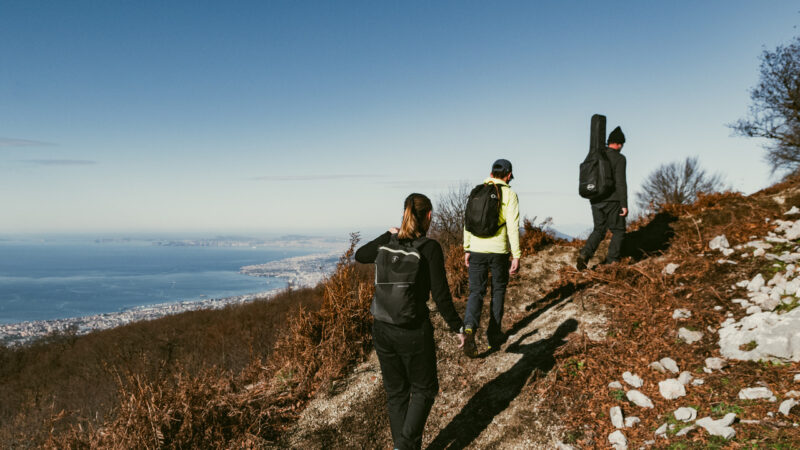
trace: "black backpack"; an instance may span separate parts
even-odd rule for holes
[[[419,238],[410,243],[401,243],[396,234],[392,234],[388,244],[380,246],[375,261],[375,292],[370,311],[375,319],[397,325],[403,325],[412,322],[416,319],[419,306],[415,298],[415,287],[422,257],[419,249],[428,239],[424,237]]]
[[[475,236],[486,238],[495,236],[497,232],[505,223],[499,223],[500,211],[502,204],[502,189],[501,185],[491,183],[479,184],[471,191],[466,205],[464,221],[466,230]]]
[[[591,199],[601,198],[613,191],[615,186],[612,168],[605,149],[591,149],[583,163],[580,164],[579,175],[579,195],[584,198]]]

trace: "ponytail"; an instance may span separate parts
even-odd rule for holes
[[[402,222],[398,235],[399,239],[416,239],[426,234],[430,224],[427,218],[428,213],[432,210],[432,205],[430,200],[427,196],[417,193],[412,193],[404,200],[404,210]]]

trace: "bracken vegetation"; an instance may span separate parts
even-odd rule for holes
[[[314,289],[286,290],[273,298],[216,310],[189,312],[81,336],[70,334],[53,335],[25,346],[0,348],[0,440],[12,446],[30,445],[63,448],[115,447],[120,448],[217,448],[262,446],[277,442],[282,431],[295,421],[309,399],[321,389],[331,389],[332,383],[365,358],[371,347],[369,304],[372,294],[372,267],[355,264],[351,258],[359,237],[353,234],[350,247],[341,258],[334,273]],[[433,236],[449,244],[445,246],[447,272],[454,299],[461,310],[468,293],[460,230],[444,228]],[[548,221],[538,225],[527,219],[521,243],[527,254],[557,241],[546,229]]]
[[[328,395],[355,366],[366,359],[371,348],[369,302],[372,295],[372,267],[354,264],[351,258],[359,237],[355,236],[333,274],[314,290],[287,291],[272,300],[213,311],[188,313],[83,336],[55,336],[22,348],[2,348],[2,441],[17,446],[35,445],[56,448],[254,448],[287,445],[283,438],[312,398]],[[779,218],[784,209],[773,198],[789,205],[800,205],[797,179],[748,197],[732,192],[702,195],[692,205],[665,205],[663,210],[632,223],[628,233],[629,251],[627,262],[580,273],[566,266],[541,302],[531,307],[544,313],[561,299],[604,312],[606,337],[598,342],[578,333],[553,350],[552,358],[517,394],[520,399],[536,399],[537,413],[559,417],[552,429],[561,429],[560,440],[585,448],[602,447],[613,428],[608,419],[609,407],[620,405],[630,412],[623,393],[606,387],[625,370],[647,376],[648,364],[666,355],[675,358],[681,368],[705,378],[705,385],[692,388],[681,403],[698,407],[700,415],[718,417],[733,409],[743,418],[763,418],[774,404],[735,402],[737,390],[763,381],[779,392],[788,391],[797,364],[734,363],[724,372],[700,375],[703,359],[718,352],[713,338],[689,346],[675,337],[675,321],[670,315],[675,308],[691,306],[695,314],[681,325],[697,331],[718,325],[725,315],[713,307],[726,304],[731,284],[766,269],[756,259],[740,261],[738,265],[718,264],[715,257],[704,256],[710,238],[724,233],[733,246],[766,234],[774,226],[764,218]],[[701,432],[670,442],[679,448],[752,447],[767,443],[792,447],[800,438],[796,429],[779,421],[736,425],[737,438],[722,443]],[[580,241],[565,243],[550,234],[547,220],[537,224],[535,219],[524,221],[522,244],[526,258],[536,258],[554,251],[572,253]],[[643,423],[625,431],[630,442],[645,442],[658,425],[675,420],[668,415],[674,409],[650,384],[641,389],[655,402],[656,409],[635,411]],[[449,278],[460,310],[467,290],[461,245],[446,248]],[[438,443],[469,424],[463,411],[438,434]],[[661,273],[666,262],[680,262],[677,272],[668,277]],[[529,319],[511,317],[508,325],[515,331]],[[459,390],[443,381],[443,391]],[[511,283],[521,289],[522,279]]]
[[[677,218],[670,225],[674,232],[666,249],[634,264],[605,266],[589,272],[564,271],[561,283],[588,286],[576,294],[575,301],[591,303],[604,309],[607,320],[607,337],[601,341],[590,341],[584,337],[573,340],[556,353],[558,370],[551,375],[545,405],[563,417],[563,441],[585,448],[606,445],[606,436],[615,430],[607,416],[611,406],[622,406],[625,413],[641,417],[642,424],[624,430],[629,442],[642,442],[653,439],[653,431],[664,422],[672,423],[668,414],[678,406],[692,405],[698,409],[698,417],[709,415],[716,419],[735,408],[740,420],[758,419],[750,424],[736,424],[737,435],[733,441],[724,441],[702,432],[695,432],[682,439],[673,438],[683,423],[670,431],[670,442],[662,440],[660,445],[671,448],[796,448],[800,434],[791,424],[776,417],[772,419],[766,414],[775,409],[775,404],[742,401],[732,404],[741,388],[767,383],[776,393],[792,390],[791,380],[799,365],[795,363],[764,366],[756,362],[733,362],[724,372],[704,373],[702,369],[705,357],[720,355],[712,330],[723,321],[732,295],[731,284],[762,271],[764,262],[754,258],[738,260],[738,264],[720,264],[716,255],[707,255],[709,240],[724,233],[732,245],[743,244],[758,236],[765,236],[774,226],[768,219],[780,218],[784,209],[771,196],[781,192],[778,201],[788,205],[800,204],[799,184],[795,180],[747,197],[737,193],[702,194],[692,205],[666,205],[662,213]],[[653,372],[648,364],[666,356],[674,358],[681,369],[706,380],[703,386],[693,386],[679,404],[663,399],[652,383],[640,389],[655,402],[655,410],[646,410],[632,406],[617,392],[608,389],[608,382],[617,380],[625,369],[645,376]],[[712,336],[690,346],[675,337],[678,325]],[[678,324],[670,315],[675,309],[687,307],[693,311],[692,317]],[[681,265],[673,276],[665,276],[662,272],[666,262],[676,262]],[[643,217],[637,226],[644,229],[655,216]],[[576,370],[576,361],[583,365],[584,370]],[[738,319],[744,312],[733,310]]]
[[[7,348],[0,345],[0,442],[11,447],[39,446],[51,435],[57,436],[66,430],[89,430],[112,418],[121,401],[143,385],[151,386],[167,380],[180,380],[212,370],[222,373],[237,373],[250,366],[254,360],[269,358],[274,345],[283,332],[287,317],[293,316],[299,309],[316,310],[322,302],[323,292],[321,288],[286,291],[269,301],[259,301],[218,310],[188,312],[151,321],[140,322],[83,336],[67,334],[54,335],[25,346]]]

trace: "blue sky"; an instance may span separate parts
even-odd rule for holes
[[[398,224],[403,197],[415,190],[435,198],[461,182],[475,184],[488,174],[492,160],[502,157],[512,161],[523,215],[554,218],[556,228],[577,235],[592,224],[588,203],[577,196],[577,167],[588,149],[589,117],[595,112],[608,116],[608,130],[620,124],[627,136],[629,194],[633,198],[645,176],[660,164],[697,155],[704,167],[721,172],[731,186],[748,194],[773,182],[758,141],[731,136],[726,124],[746,115],[750,89],[758,80],[759,54],[799,34],[800,8],[796,1],[616,2],[520,2],[278,1],[258,2],[52,1],[0,1],[0,99],[0,234],[85,232],[318,233],[373,232]]]

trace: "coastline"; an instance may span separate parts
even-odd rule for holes
[[[69,318],[21,322],[9,324],[0,324],[0,345],[13,346],[29,343],[36,339],[50,334],[73,331],[77,336],[145,320],[152,320],[179,313],[205,309],[220,309],[226,306],[245,303],[260,299],[267,300],[288,287],[295,288],[313,287],[322,281],[334,269],[341,251],[287,258],[263,264],[240,267],[239,272],[249,276],[278,278],[287,281],[285,286],[267,291],[229,297],[186,301],[179,300],[156,304],[132,307],[121,311]]]

